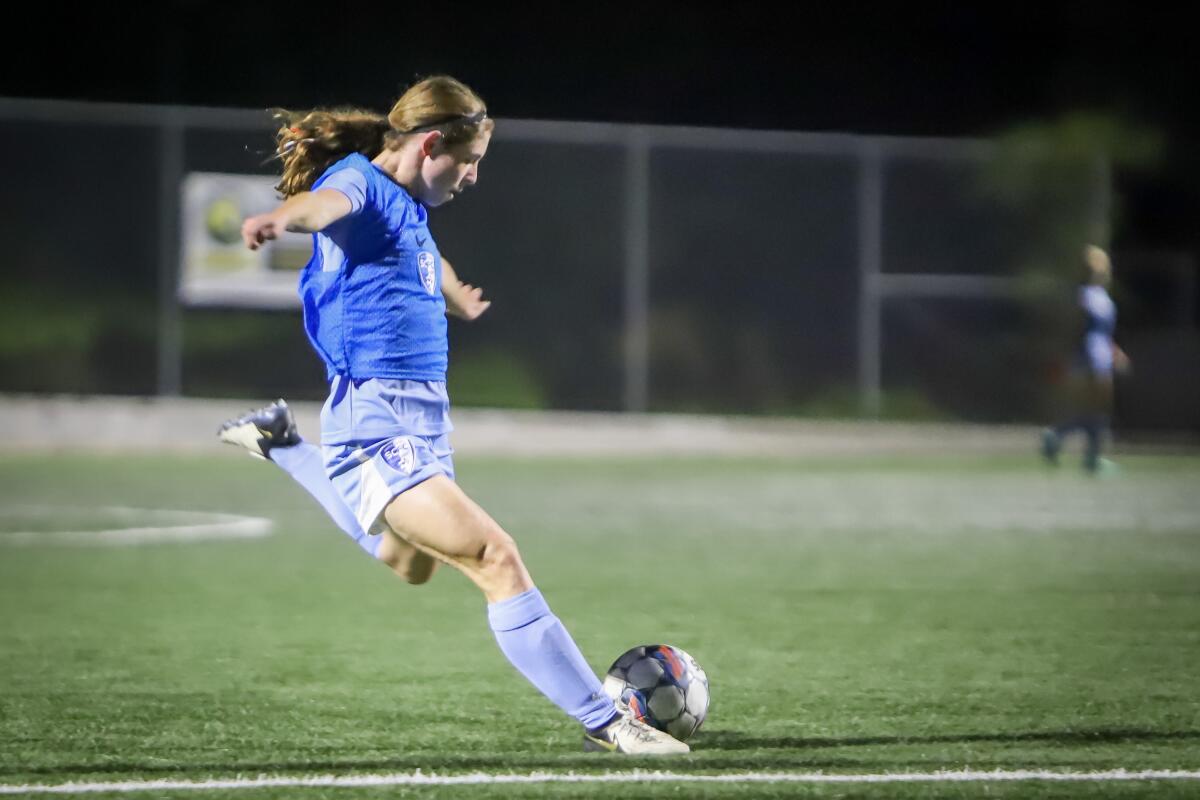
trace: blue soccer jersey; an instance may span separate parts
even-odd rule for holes
[[[441,292],[441,258],[428,227],[427,208],[361,154],[352,154],[330,166],[312,188],[342,191],[351,201],[352,212],[314,236],[314,254],[301,275],[299,290],[303,303],[305,329],[311,342],[326,365],[329,377],[341,376],[356,380],[374,378],[444,382],[447,368],[447,327],[445,302]]]
[[[1105,374],[1112,372],[1114,351],[1112,338],[1115,330],[1117,315],[1116,307],[1107,291],[1100,285],[1088,285],[1080,289],[1079,298],[1080,304],[1085,314],[1086,326],[1081,355],[1084,364],[1094,372]]]
[[[1096,334],[1111,337],[1115,331],[1116,319],[1116,307],[1109,294],[1101,285],[1088,285],[1080,289],[1080,303],[1085,313],[1086,319],[1086,330],[1089,335]]]

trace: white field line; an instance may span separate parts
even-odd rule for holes
[[[455,775],[425,774],[421,772],[378,775],[234,778],[197,781],[162,780],[85,783],[0,785],[0,794],[71,794],[101,792],[135,792],[140,791],[253,789],[279,787],[368,787],[387,786],[621,783],[800,783],[823,784],[876,783],[923,783],[932,782],[977,783],[1034,781],[1081,782],[1133,781],[1200,781],[1200,770],[1117,770],[1089,772],[1063,772],[1043,770],[945,771],[922,773],[838,774],[816,772],[741,773],[709,775],[637,770],[626,772],[588,774],[536,772],[528,774],[500,774],[474,773]]]
[[[259,538],[270,535],[274,523],[266,518],[211,512],[109,507],[90,509],[69,509],[27,506],[11,509],[7,513],[27,519],[66,513],[82,520],[91,514],[128,524],[118,528],[82,530],[18,531],[0,533],[0,545],[133,545],[163,542],[186,542],[219,539]]]

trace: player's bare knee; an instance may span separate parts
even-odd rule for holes
[[[508,534],[499,531],[489,536],[483,548],[479,559],[481,572],[495,578],[510,578],[523,572],[524,568],[519,551],[515,542]]]

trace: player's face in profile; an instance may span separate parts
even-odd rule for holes
[[[426,159],[422,166],[422,173],[428,196],[421,198],[428,206],[438,206],[449,201],[477,181],[479,164],[487,151],[491,135],[490,131],[484,131],[471,142],[443,146],[439,143],[432,156]]]

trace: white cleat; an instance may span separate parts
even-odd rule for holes
[[[301,441],[290,409],[285,401],[281,399],[276,402],[224,422],[218,432],[218,437],[221,441],[245,448],[253,456],[267,460],[272,447],[285,447],[297,444]]]
[[[689,746],[666,733],[658,730],[623,712],[612,723],[596,732],[584,732],[584,751],[615,752],[632,755],[667,755],[684,754],[690,752]]]

